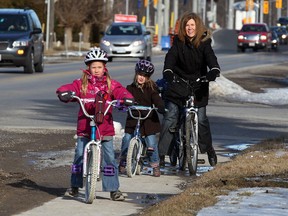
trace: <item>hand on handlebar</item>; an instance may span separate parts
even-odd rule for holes
[[[220,71],[218,68],[211,68],[213,69],[209,71],[206,75],[206,79],[209,81],[215,81],[217,76],[218,77],[219,77]]]
[[[68,103],[66,102],[68,102],[72,100],[73,98],[74,92],[70,91],[66,91],[64,92],[58,92],[58,97],[60,101]]]

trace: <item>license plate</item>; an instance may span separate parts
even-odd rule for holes
[[[249,46],[254,47],[255,45],[255,43],[249,43]]]
[[[125,49],[119,49],[121,50],[117,50],[117,53],[126,53]]]

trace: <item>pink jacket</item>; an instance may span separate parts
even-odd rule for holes
[[[108,92],[108,88],[106,80],[106,76],[100,79],[95,77],[90,76],[89,82],[86,95],[83,95],[81,91],[81,86],[82,82],[81,79],[74,80],[72,83],[63,85],[57,89],[56,93],[61,92],[67,91],[71,91],[75,92],[78,97],[82,98],[84,103],[85,103],[85,107],[89,114],[94,115],[95,110],[95,106],[94,101],[96,94],[99,90]],[[105,136],[114,136],[115,134],[113,123],[112,110],[112,106],[106,115],[102,124],[98,125],[98,129],[96,133],[97,140],[99,137],[99,131],[101,135],[101,140]],[[112,93],[109,95],[107,100],[110,101],[116,99],[133,98],[130,92],[125,88],[118,82],[114,80],[111,80],[111,89]],[[90,121],[84,114],[80,107],[78,114],[77,131],[77,136],[84,136],[89,137],[91,132]],[[106,107],[108,106],[106,103]]]

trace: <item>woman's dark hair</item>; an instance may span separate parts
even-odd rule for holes
[[[197,14],[189,12],[190,13],[186,13],[181,17],[180,21],[180,25],[179,28],[178,37],[181,41],[185,43],[185,38],[187,38],[186,29],[186,25],[189,20],[192,19],[195,21],[196,27],[196,33],[194,37],[192,43],[197,49],[200,44],[204,33],[207,32],[207,29],[202,20]]]

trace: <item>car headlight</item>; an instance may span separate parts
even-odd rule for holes
[[[243,35],[239,35],[238,38],[239,40],[243,40],[244,38],[244,36]]]
[[[286,38],[286,35],[283,35],[281,36],[283,40],[284,39]]]
[[[144,42],[143,40],[137,40],[133,42],[132,45],[135,46],[139,46],[145,43]]]
[[[102,43],[106,46],[110,46],[111,45],[110,41],[106,40],[102,40]]]
[[[267,36],[265,35],[261,35],[260,38],[260,40],[266,40],[267,38]]]
[[[14,41],[12,45],[14,47],[27,46],[29,45],[29,41]]]
[[[272,43],[277,43],[277,41],[278,40],[274,39],[273,38]]]

